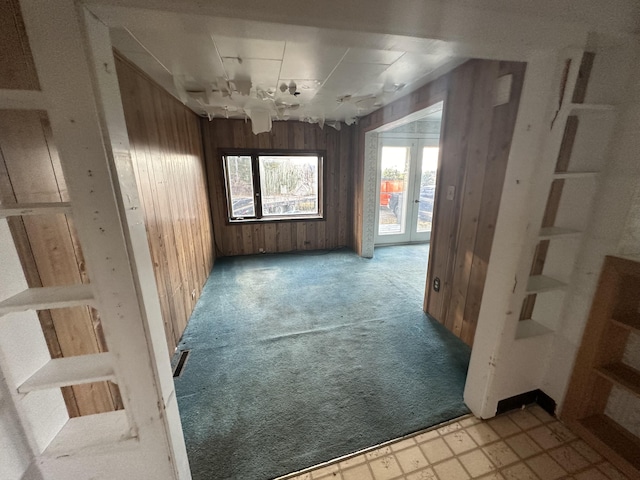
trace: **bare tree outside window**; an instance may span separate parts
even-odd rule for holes
[[[316,154],[292,155],[281,154],[263,155],[224,155],[225,176],[228,200],[230,221],[237,221],[300,216],[312,218],[321,218],[321,197],[322,156]]]

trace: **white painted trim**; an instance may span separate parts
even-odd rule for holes
[[[44,3],[37,0],[21,0],[21,7],[39,79],[48,101],[48,114],[73,208],[73,216],[101,319],[108,348],[114,359],[114,368],[125,410],[69,421],[51,445],[66,454],[43,457],[40,466],[46,479],[53,480],[92,476],[98,478],[142,478],[141,470],[150,478],[187,480],[191,478],[178,416],[163,325],[146,236],[140,211],[130,217],[127,212],[140,208],[133,173],[129,168],[118,168],[122,159],[129,160],[128,139],[116,75],[108,28],[73,0],[54,0]],[[116,415],[118,431],[106,441],[116,442],[107,449],[100,434],[96,438],[101,448],[95,451],[84,451],[94,436],[87,422],[103,425]],[[134,450],[117,448],[123,439],[133,439],[141,448],[135,450],[135,460],[122,461]],[[132,197],[123,198],[124,191]],[[123,184],[130,190],[121,190]],[[27,396],[42,393],[30,392]]]
[[[374,132],[366,132],[365,137],[364,166],[363,187],[363,218],[362,227],[363,231],[362,238],[362,256],[366,258],[372,258],[374,254],[376,218],[376,195],[378,191],[377,182],[378,134]]]
[[[14,216],[37,215],[67,214],[71,213],[71,205],[67,202],[54,202],[50,203],[13,204],[4,206],[0,204],[0,218],[4,218]]]

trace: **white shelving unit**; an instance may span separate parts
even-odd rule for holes
[[[109,353],[95,354],[53,359],[48,362],[17,388],[19,393],[27,393],[33,391],[95,382],[107,380],[116,381],[113,356]]]
[[[616,108],[613,104],[587,101],[588,81],[597,67],[595,60],[589,68],[589,54],[584,54],[578,73],[574,59],[568,75],[565,95],[553,127],[547,151],[557,162],[548,187],[550,192],[542,228],[539,233],[537,254],[541,258],[534,258],[535,274],[529,277],[526,292],[526,297],[515,338],[521,339],[550,334],[556,330],[563,306],[565,292],[571,280],[579,248],[590,217],[600,172],[604,166],[608,141],[612,131]]]
[[[548,227],[540,229],[539,240],[548,240],[562,238],[571,238],[578,237],[583,234],[581,231],[568,228],[558,227]]]
[[[91,284],[27,288],[15,245],[7,245],[0,252],[0,389],[0,398],[15,411],[16,431],[29,464],[23,478],[45,478],[49,480],[76,478],[153,478],[185,480],[191,479],[171,373],[159,302],[137,188],[130,164],[130,149],[108,27],[87,10],[85,6],[69,0],[50,2],[19,0],[20,7],[41,91],[0,89],[0,109],[38,110],[47,117],[71,202],[0,205],[0,235],[11,244],[6,218],[11,216],[72,215]],[[36,311],[81,306],[95,308],[99,313],[108,352],[51,359]],[[110,380],[118,385],[125,409],[69,419],[60,388]]]
[[[527,294],[540,293],[564,289],[566,286],[566,284],[560,281],[550,277],[543,275],[534,275],[529,277],[526,292]]]
[[[71,307],[85,305],[94,305],[94,298],[91,285],[79,284],[79,285],[47,287],[29,288],[5,300],[0,302],[0,316],[9,313],[30,310],[39,310]]]

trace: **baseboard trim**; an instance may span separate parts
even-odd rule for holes
[[[496,413],[498,415],[513,410],[522,408],[524,406],[536,403],[544,410],[551,415],[555,416],[557,404],[554,400],[540,389],[536,389],[528,392],[513,396],[509,398],[499,401],[497,406]]]

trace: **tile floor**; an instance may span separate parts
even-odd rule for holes
[[[562,424],[538,406],[532,406],[525,409],[507,413],[487,421],[480,421],[471,414],[423,432],[411,435],[362,452],[309,469],[282,477],[278,480],[464,480],[472,479],[495,480],[619,480],[627,478]]]

